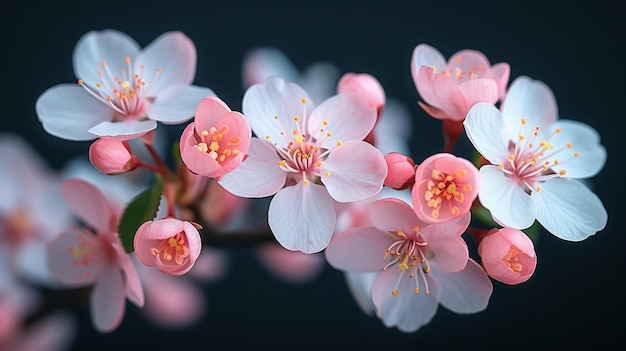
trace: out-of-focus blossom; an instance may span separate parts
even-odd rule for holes
[[[468,138],[480,153],[491,164],[480,167],[482,184],[478,197],[482,205],[490,211],[494,220],[504,226],[519,229],[529,228],[536,219],[544,228],[561,239],[572,241],[580,241],[604,228],[607,221],[607,213],[600,199],[586,186],[578,180],[594,176],[603,168],[607,155],[597,132],[587,124],[571,120],[559,120],[556,101],[552,92],[544,83],[520,76],[512,83],[500,110],[488,103],[479,103],[471,109],[464,123]]]
[[[439,153],[428,157],[417,167],[415,175],[415,183],[412,189],[412,200],[417,216],[426,223],[439,223],[465,216],[470,210],[480,188],[480,177],[478,169],[468,160],[446,153]]]
[[[425,103],[420,102],[420,106],[432,117],[440,119],[448,119],[459,122],[464,120],[469,109],[478,102],[496,103],[504,93],[510,76],[510,66],[506,63],[499,63],[492,66],[483,53],[473,50],[462,50],[452,55],[447,62],[442,54],[436,49],[426,44],[419,44],[414,49],[411,61],[411,73],[418,92]]]
[[[62,233],[50,243],[47,255],[47,261],[51,271],[59,281],[68,286],[94,286],[90,296],[90,301],[92,321],[96,329],[102,332],[111,332],[121,323],[124,314],[126,297],[137,306],[143,306],[144,298],[142,286],[136,270],[130,258],[122,247],[117,231],[117,227],[121,214],[110,204],[105,196],[96,186],[82,179],[72,179],[62,182],[61,191],[66,202],[74,212],[89,228],[74,228]]]
[[[308,254],[301,252],[288,250],[278,244],[270,243],[262,245],[256,250],[256,254],[259,260],[268,271],[285,281],[296,284],[310,283],[313,279],[317,277],[324,267],[324,257],[320,254]]]
[[[193,116],[199,102],[205,97],[214,95],[211,89],[192,85],[196,68],[196,50],[192,41],[182,32],[165,32],[142,50],[136,41],[124,33],[110,29],[99,31],[90,31],[80,38],[74,50],[73,57],[74,72],[78,79],[78,85],[62,84],[49,88],[36,101],[36,112],[45,130],[52,135],[69,140],[91,140],[97,137],[113,137],[119,140],[135,139],[157,128],[157,121],[167,124],[177,124],[188,120]]]
[[[388,167],[388,173],[386,179],[385,177],[384,185],[398,190],[408,189],[413,186],[415,178],[415,162],[409,157],[396,152],[385,154],[385,160]]]
[[[233,170],[242,162],[250,144],[252,133],[248,121],[241,113],[233,111],[221,100],[216,97],[207,97],[202,100],[197,108],[194,121],[187,126],[183,132],[180,141],[180,149],[182,160],[193,173],[212,178],[218,178]]]
[[[414,332],[433,318],[440,303],[455,313],[473,313],[485,310],[492,292],[492,285],[485,271],[475,262],[469,258],[468,248],[461,236],[471,220],[469,215],[442,223],[428,224],[420,221],[411,207],[400,199],[384,199],[373,202],[368,207],[373,225],[350,229],[333,237],[325,252],[328,262],[335,268],[350,272],[379,272],[371,287],[371,296],[377,315],[387,327],[395,327],[405,332]]]
[[[522,283],[528,280],[534,272],[537,263],[537,259],[532,241],[526,234],[519,230],[510,228],[493,229],[481,240],[478,248],[478,252],[481,258],[481,262],[488,275],[496,280],[506,284],[513,285]]]
[[[303,88],[309,95],[313,102],[318,103],[325,100],[335,94],[335,90],[340,76],[338,68],[334,64],[327,62],[316,62],[306,67],[301,72],[296,66],[282,51],[274,47],[258,47],[249,51],[244,57],[242,71],[243,85],[246,89],[255,84],[263,83],[267,78],[274,76],[278,76],[289,82],[295,83]]]
[[[268,220],[271,229],[280,244],[287,249],[310,253],[319,252],[325,248],[333,232],[336,215],[333,202],[354,202],[373,196],[381,190],[387,169],[384,157],[376,148],[362,140],[370,132],[376,121],[376,111],[354,94],[339,94],[326,100],[316,108],[304,90],[295,84],[273,77],[260,84],[250,87],[243,96],[243,113],[249,118],[252,129],[259,138],[252,139],[247,159],[233,171],[225,175],[219,182],[226,189],[236,195],[244,197],[264,197],[274,195],[269,207]]]
[[[101,138],[91,143],[89,150],[89,159],[93,166],[101,172],[108,175],[113,175],[123,173],[134,170],[138,167],[139,161],[137,157],[133,155],[129,143],[126,141],[119,141],[107,138]]]
[[[0,234],[0,256],[8,257],[6,263],[15,274],[36,284],[57,285],[51,276],[44,258],[45,244],[72,223],[71,210],[64,204],[59,190],[60,176],[50,169],[30,145],[18,135],[3,133],[0,137],[0,168]]]
[[[158,220],[148,221],[144,223],[138,228],[134,238],[134,246],[137,257],[146,266],[155,267],[162,272],[173,275],[182,275],[188,272],[193,266],[201,251],[202,244],[198,230],[198,225],[192,222],[182,221],[175,218],[164,218]]]

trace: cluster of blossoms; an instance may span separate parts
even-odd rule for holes
[[[114,330],[123,320],[126,298],[141,308],[152,290],[151,275],[158,271],[162,279],[176,277],[170,285],[187,284],[182,276],[217,276],[218,258],[208,262],[202,255],[220,248],[220,243],[257,245],[261,261],[280,275],[295,282],[305,281],[326,263],[344,272],[352,294],[364,312],[376,315],[385,326],[412,333],[433,319],[439,304],[456,313],[476,313],[486,309],[493,291],[492,280],[512,286],[529,280],[538,262],[529,233],[536,221],[548,232],[566,241],[581,241],[606,227],[607,213],[600,199],[581,180],[597,175],[606,161],[606,152],[595,129],[578,121],[559,119],[555,97],[546,84],[522,75],[509,84],[510,68],[506,62],[492,65],[481,52],[461,50],[447,60],[439,51],[423,43],[415,47],[409,68],[424,112],[443,122],[444,150],[415,163],[406,142],[412,121],[399,103],[387,97],[380,82],[368,73],[341,73],[331,64],[319,64],[300,74],[281,52],[270,48],[255,50],[244,60],[242,112],[234,111],[209,88],[192,85],[196,64],[196,50],[190,39],[181,32],[167,32],[142,49],[130,36],[114,30],[91,31],[78,40],[72,60],[79,84],[62,84],[46,90],[36,102],[36,112],[46,132],[67,140],[92,140],[88,155],[92,167],[117,182],[145,182],[140,190],[129,190],[116,198],[103,182],[72,176],[54,182],[54,188],[67,206],[59,226],[46,228],[44,266],[52,282],[65,286],[92,286],[90,303],[94,326],[102,332]],[[24,242],[34,234],[36,214],[12,192],[0,199],[1,249]],[[187,123],[170,159],[163,156],[161,125]],[[459,139],[466,136],[478,157],[469,157],[455,150]],[[28,181],[6,169],[1,172],[2,185]],[[470,253],[466,239],[477,243],[477,253]],[[250,202],[262,198],[269,202]]]

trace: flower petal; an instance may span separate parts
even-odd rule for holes
[[[228,191],[235,195],[243,197],[259,198],[272,195],[279,191],[285,185],[286,179],[286,172],[281,169],[278,164],[280,159],[274,147],[269,143],[263,140],[256,138],[252,138],[248,150],[247,158],[236,168],[225,175],[217,182]]]
[[[517,229],[524,229],[529,227],[533,224],[537,212],[535,202],[514,179],[508,177],[495,166],[483,166],[480,170],[482,179],[478,197],[482,205],[490,211],[492,216],[502,225]]]
[[[95,328],[101,332],[110,332],[117,328],[121,322],[123,318],[125,310],[125,291],[121,271],[114,267],[108,267],[102,270],[98,281],[91,293],[90,299],[91,317]]]
[[[379,273],[372,285],[371,293],[373,302],[377,309],[377,315],[386,327],[395,327],[404,332],[414,332],[431,321],[438,310],[440,289],[437,281],[431,278],[431,274],[426,276],[430,293],[427,296],[424,292],[414,293],[415,283],[415,279],[409,278],[407,273],[402,276],[399,275],[405,272],[398,269],[389,269],[389,270]],[[392,295],[393,290],[397,290],[397,296]]]
[[[430,105],[440,110],[450,119],[457,121],[462,121],[465,117],[467,113],[467,105],[465,100],[455,81],[442,74],[434,73],[433,69],[423,65],[418,72],[416,83],[418,92],[424,101]]]
[[[54,241],[50,242],[46,258],[48,267],[50,271],[60,282],[69,286],[86,286],[91,284],[97,279],[99,279],[99,275],[104,266],[104,261],[97,256],[100,252],[100,248],[98,240],[94,234],[80,229],[73,229],[70,231],[61,233]]]
[[[297,251],[288,250],[277,244],[272,243],[260,246],[256,252],[260,262],[270,272],[285,281],[294,284],[302,284],[309,283],[319,275],[325,265],[322,254],[307,254]]]
[[[420,233],[422,237],[428,244],[428,250],[434,253],[437,261],[443,270],[450,272],[456,272],[461,270],[466,266],[469,256],[469,251],[466,242],[461,236],[468,226],[472,215],[468,213],[460,218],[432,225],[428,225],[421,228]]]
[[[371,272],[361,273],[345,272],[344,277],[348,288],[360,309],[367,315],[372,315],[376,308],[371,300],[371,287],[376,277],[378,276],[379,272]]]
[[[121,141],[135,139],[144,135],[157,127],[157,123],[153,120],[145,120],[141,121],[135,120],[126,120],[128,121],[116,122],[103,122],[89,129],[89,132],[99,137],[106,137],[114,140]]]
[[[502,62],[504,63],[499,63],[492,66],[484,75],[485,78],[490,78],[495,80],[498,86],[498,97],[501,98],[505,95],[506,89],[510,76],[510,64]]]
[[[507,130],[500,112],[494,105],[487,103],[478,103],[470,109],[464,122],[463,122],[468,138],[479,153],[493,164],[501,164],[507,161],[508,154],[509,136],[511,135]]]
[[[133,58],[140,52],[140,46],[135,40],[126,34],[116,30],[109,29],[98,31],[91,31],[82,36],[76,44],[73,54],[73,66],[76,77],[83,80],[87,85],[94,86],[103,79],[98,74],[102,68],[100,63],[105,62],[108,70],[114,75],[120,74],[122,70],[127,68],[127,63],[123,60],[127,57]]]
[[[555,122],[558,117],[558,112],[556,100],[550,88],[543,82],[531,79],[525,76],[520,76],[511,83],[501,107],[502,114],[506,120],[517,125],[522,118],[526,119],[528,124],[533,128],[538,125],[543,126],[549,125]]]
[[[271,229],[278,242],[287,249],[301,251],[305,253],[314,253],[323,250],[328,244],[333,233],[335,222],[335,212],[332,199],[324,187],[313,183],[306,185],[299,181],[296,185],[287,187],[277,192],[270,203],[268,214],[268,222]]]
[[[492,103],[492,104],[496,103],[499,97],[498,92],[498,86],[496,80],[485,78],[474,79],[468,80],[458,85],[458,87],[465,99],[465,108],[468,110],[477,103],[481,102]]]
[[[564,240],[573,241],[581,241],[601,230],[605,227],[608,217],[606,210],[598,196],[580,182],[572,179],[555,178],[542,183],[542,191],[532,193],[532,197],[537,207],[537,220],[552,234]]]
[[[572,149],[559,153],[560,161],[558,165],[550,166],[555,171],[566,170],[566,177],[573,178],[588,178],[597,174],[604,167],[607,157],[607,152],[604,146],[600,144],[600,136],[593,128],[586,124],[581,122],[570,120],[559,120],[550,127],[554,129],[559,128],[563,131],[554,135],[549,139],[551,143],[557,146],[563,146],[572,143]],[[574,156],[574,152],[578,152],[578,156]]]
[[[406,233],[412,233],[415,226],[421,226],[423,223],[417,217],[412,207],[402,200],[394,198],[388,198],[375,201],[368,205],[368,211],[374,226],[380,230],[386,232],[396,232],[400,230]]]
[[[309,98],[308,94],[299,86],[293,83],[290,83],[278,77],[270,77],[264,83],[251,86],[244,94],[242,105],[243,114],[248,118],[252,129],[256,136],[260,138],[265,138],[269,136],[270,140],[274,142],[283,142],[285,137],[281,132],[290,132],[298,128],[298,124],[294,121],[294,116],[298,116],[302,117],[305,110],[311,112],[314,108],[314,104]],[[302,103],[302,98],[306,99],[306,104]],[[274,118],[278,115],[278,119]]]
[[[159,121],[165,124],[176,124],[184,122],[192,118],[200,102],[207,96],[215,96],[215,94],[211,89],[192,85],[183,85],[179,84],[164,88],[155,99],[148,112],[148,118]]]
[[[385,257],[385,251],[393,241],[384,231],[372,226],[360,227],[350,229],[334,236],[325,250],[325,255],[328,262],[331,266],[342,271],[362,273],[365,272],[377,272],[382,270],[386,262],[382,259]]]
[[[78,85],[62,84],[47,89],[37,100],[35,108],[39,119],[42,124],[44,129],[49,133],[60,138],[76,141],[91,140],[97,138],[92,134],[87,131],[99,123],[112,120],[114,115],[113,109],[93,97]]]
[[[309,134],[314,137],[319,135],[318,139],[323,139],[321,146],[325,148],[329,148],[335,145],[339,141],[345,142],[355,140],[362,140],[369,134],[377,120],[377,112],[375,108],[368,105],[367,100],[354,93],[343,93],[331,97],[320,104],[311,114],[307,123]]]
[[[328,192],[336,201],[343,202],[350,202],[359,201],[377,194],[382,188],[384,180],[387,175],[387,166],[384,157],[380,151],[368,143],[361,141],[352,141],[336,147],[332,150],[321,168],[322,174],[329,173],[321,178],[322,183],[326,186]]]
[[[109,232],[110,230],[112,212],[107,199],[103,193],[94,185],[82,179],[67,179],[61,185],[61,192],[65,201],[72,210],[84,221],[90,225],[99,232]]]
[[[299,74],[298,70],[288,57],[280,50],[274,47],[260,47],[254,49],[246,54],[243,65],[243,82],[245,89],[254,84],[261,83],[271,76],[278,76],[287,81],[296,82]]]
[[[124,281],[126,288],[125,294],[129,299],[131,301],[140,308],[144,306],[145,301],[143,287],[138,273],[129,255],[124,250],[121,245],[117,243],[113,243],[112,246],[118,257],[118,261],[124,273]]]
[[[411,59],[411,72],[415,83],[417,84],[417,76],[421,66],[427,66],[432,68],[435,73],[439,73],[445,69],[447,64],[445,58],[438,50],[427,44],[422,43],[416,46],[413,51]],[[423,95],[422,96],[423,100],[428,100]]]
[[[142,72],[141,65],[145,66],[144,70],[147,72],[153,71],[156,75],[156,69],[162,69],[158,75],[158,79],[153,79],[147,84],[150,84],[148,96],[158,96],[163,90],[171,85],[180,84],[189,85],[193,81],[196,70],[196,49],[194,44],[183,32],[173,31],[162,34],[140,52],[134,60],[135,72]]]
[[[493,290],[493,286],[488,276],[481,266],[470,258],[464,270],[454,273],[448,273],[438,267],[437,263],[431,264],[431,273],[439,283],[441,287],[440,303],[448,309],[456,313],[475,313],[484,310],[487,306]]]

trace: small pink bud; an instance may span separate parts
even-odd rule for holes
[[[532,241],[526,234],[519,230],[510,228],[493,229],[483,238],[478,247],[478,252],[481,257],[482,264],[489,276],[496,280],[506,284],[513,285],[519,284],[528,280],[534,272],[537,263],[537,259]]]
[[[407,189],[413,186],[415,179],[415,162],[409,157],[396,152],[392,152],[384,156],[388,167],[388,174],[383,184],[394,189],[401,190]]]
[[[132,154],[130,146],[127,141],[117,141],[112,139],[100,138],[92,143],[89,149],[89,158],[94,167],[103,173],[110,175],[123,173],[134,170],[138,167],[139,161],[137,157]]]
[[[384,89],[378,80],[370,74],[365,73],[361,74],[351,73],[345,73],[340,80],[337,89],[338,93],[356,93],[362,95],[367,100],[369,105],[377,109],[379,116],[384,106],[386,99]]]
[[[166,218],[163,219],[145,222],[138,229],[134,238],[134,249],[139,260],[146,266],[153,266],[165,273],[173,275],[182,275],[188,272],[193,266],[201,251],[201,239],[198,231],[199,225],[195,223],[187,221],[182,221],[175,218]]]

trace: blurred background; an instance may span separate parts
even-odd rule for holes
[[[300,70],[320,60],[332,63],[342,72],[370,73],[380,81],[388,97],[400,101],[408,109],[415,132],[409,144],[416,163],[443,147],[440,122],[427,116],[417,105],[419,98],[410,74],[410,60],[413,47],[424,42],[440,50],[447,57],[464,48],[482,51],[492,63],[507,62],[511,65],[511,81],[522,74],[545,82],[555,93],[561,117],[586,122],[598,131],[609,154],[603,171],[590,182],[610,213],[606,229],[580,243],[566,243],[544,232],[536,244],[538,264],[534,277],[520,286],[506,286],[494,281],[494,292],[487,310],[473,315],[456,315],[441,307],[432,322],[415,333],[408,334],[384,327],[378,319],[364,314],[350,295],[342,273],[327,266],[310,282],[297,284],[281,280],[261,266],[252,248],[231,249],[227,274],[215,283],[201,284],[208,301],[202,320],[186,328],[166,328],[150,323],[133,304],[128,304],[125,319],[115,332],[100,334],[91,325],[88,309],[73,309],[79,325],[71,350],[111,350],[133,346],[148,349],[326,349],[361,348],[480,349],[554,346],[609,345],[620,343],[624,328],[626,244],[618,202],[624,195],[617,169],[622,168],[624,120],[624,51],[626,47],[623,5],[608,1],[580,2],[554,1],[549,4],[531,1],[482,3],[472,2],[295,2],[273,3],[226,1],[107,1],[56,2],[8,2],[0,14],[3,79],[0,132],[14,132],[27,139],[52,169],[62,169],[71,157],[86,157],[89,143],[65,141],[47,134],[36,118],[34,106],[39,95],[52,85],[75,82],[71,58],[76,41],[89,30],[113,28],[128,34],[144,47],[164,31],[181,30],[196,44],[198,61],[195,84],[212,88],[233,110],[240,110],[243,91],[241,70],[244,55],[255,47],[272,46],[282,50]]]

